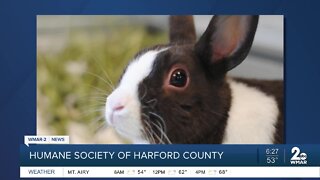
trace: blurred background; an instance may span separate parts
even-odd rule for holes
[[[153,45],[168,42],[168,16],[53,16],[37,16],[37,135],[69,135],[71,143],[85,144],[96,143],[127,143],[127,141],[118,137],[111,127],[106,126],[103,112],[105,99],[117,82],[125,66],[139,50]],[[265,79],[283,79],[283,16],[260,16],[259,24],[251,52],[245,61],[229,73],[232,76]],[[204,32],[212,16],[195,16],[195,24],[198,37]]]

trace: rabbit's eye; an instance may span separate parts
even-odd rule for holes
[[[183,64],[177,64],[172,67],[171,68],[168,74],[166,74],[166,77],[164,83],[164,90],[167,92],[176,91],[184,91],[188,86],[190,82],[190,75],[187,66]]]
[[[170,85],[177,87],[184,87],[187,83],[188,77],[186,72],[182,69],[177,69],[173,71],[170,78]]]

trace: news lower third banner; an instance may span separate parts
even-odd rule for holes
[[[29,145],[31,146],[21,145],[20,152],[21,166],[111,166],[296,166],[320,166],[320,145],[229,145],[73,145],[70,144],[66,145]]]
[[[320,145],[82,145],[60,144],[46,144],[28,145],[24,144],[20,146],[20,177],[131,177],[135,178],[142,177],[320,177]]]

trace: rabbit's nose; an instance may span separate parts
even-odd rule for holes
[[[124,107],[124,105],[120,103],[119,103],[114,106],[112,108],[113,111],[119,111],[123,109]]]
[[[118,112],[122,110],[127,106],[129,99],[128,95],[124,95],[120,93],[112,93],[107,99],[107,106],[109,106],[109,109],[113,112]]]
[[[118,101],[109,106],[110,110],[111,111],[107,111],[107,117],[109,120],[111,124],[113,124],[120,119],[126,114],[125,107],[125,101]]]

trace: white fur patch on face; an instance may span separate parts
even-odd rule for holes
[[[148,51],[138,57],[130,63],[120,82],[119,86],[107,97],[106,108],[105,107],[106,120],[108,124],[114,127],[119,134],[130,140],[134,143],[147,143],[144,137],[143,133],[144,129],[141,120],[141,106],[140,101],[138,95],[138,87],[140,82],[149,75],[152,69],[153,64],[158,54],[168,48],[164,48],[166,49]],[[119,110],[115,110],[115,107],[124,107]]]
[[[231,89],[232,100],[231,101],[231,105],[223,142],[225,144],[272,144],[274,139],[274,134],[276,130],[275,126],[278,118],[279,112],[275,98],[267,95],[256,88],[250,87],[243,83],[228,79],[229,84]]]

